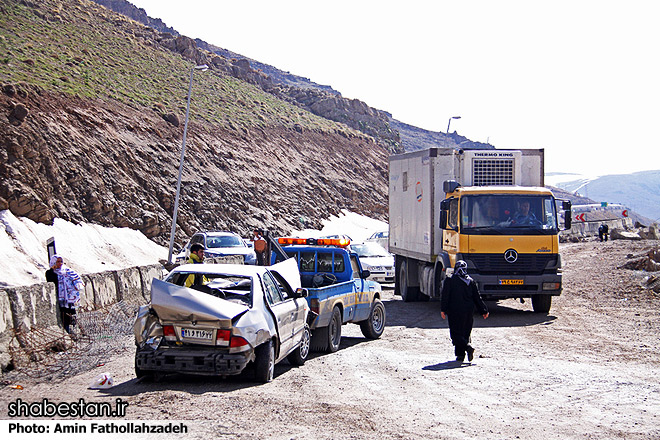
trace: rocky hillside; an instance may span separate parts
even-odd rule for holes
[[[357,130],[374,137],[378,143],[392,152],[402,152],[399,133],[390,127],[389,116],[386,112],[372,108],[360,100],[343,98],[340,93],[327,86],[323,86],[303,78],[248,58],[199,39],[195,39],[193,44],[206,51],[219,56],[219,59],[231,60],[233,67],[226,72],[253,84],[281,99],[303,108],[318,116],[347,125]],[[161,20],[149,17],[143,9],[137,7],[125,0],[93,0],[97,3],[157,30],[165,35],[181,37],[176,31],[166,26]]]
[[[159,243],[166,243],[169,233],[180,154],[190,67],[203,63],[210,65],[209,72],[195,72],[177,235],[179,243],[198,229],[230,229],[245,234],[256,224],[283,233],[347,209],[379,219],[387,218],[387,151],[379,138],[321,117],[306,109],[313,106],[319,113],[336,111],[325,105],[332,97],[304,104],[307,94],[292,100],[289,89],[271,83],[267,76],[252,69],[245,60],[228,59],[197,47],[191,39],[153,30],[86,0],[0,0],[0,198],[0,208],[48,224],[54,217],[138,229]],[[343,105],[368,113],[363,103],[341,101]]]

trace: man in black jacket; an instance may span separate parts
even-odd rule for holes
[[[467,263],[462,260],[458,260],[455,265],[453,276],[444,280],[441,296],[441,313],[442,319],[449,319],[450,336],[455,349],[456,361],[464,362],[465,355],[467,352],[468,361],[472,361],[474,354],[474,349],[470,344],[470,337],[473,325],[473,315],[476,308],[484,319],[488,318],[489,312],[479,293],[476,283],[467,273]]]

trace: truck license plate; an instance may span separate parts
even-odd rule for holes
[[[500,285],[524,285],[524,280],[522,279],[502,279],[498,281]]]
[[[212,340],[212,331],[206,330],[183,328],[182,331],[182,338],[198,339],[205,340]]]

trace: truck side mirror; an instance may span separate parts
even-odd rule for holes
[[[562,201],[562,209],[564,210],[565,228],[566,229],[570,229],[572,224],[572,204],[570,200],[566,200]]]
[[[440,204],[440,222],[439,227],[442,229],[447,229],[448,217],[449,203],[449,199],[444,199]]]
[[[368,279],[371,274],[372,273],[368,270],[364,270],[360,273],[360,277],[363,279]]]
[[[294,298],[304,298],[308,297],[308,290],[305,288],[297,288],[294,293]]]

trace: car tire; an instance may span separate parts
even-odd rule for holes
[[[138,367],[137,362],[137,351],[134,362],[134,364],[135,374],[137,379],[146,378],[152,377],[154,375],[152,373],[144,370]]]
[[[386,316],[384,304],[379,299],[375,299],[369,318],[367,320],[360,322],[360,327],[364,336],[369,339],[378,339],[382,334],[384,330]]]
[[[288,361],[293,365],[298,366],[303,366],[308,356],[310,349],[311,332],[309,327],[306,323],[303,330],[302,338],[300,343],[296,349],[287,356]]]
[[[275,348],[271,339],[265,343],[257,347],[255,351],[255,380],[261,383],[267,383],[272,381],[274,376],[275,352]]]
[[[342,321],[341,312],[339,307],[334,307],[332,314],[332,318],[328,327],[328,341],[327,352],[330,353],[336,352],[339,348],[341,340],[341,333]]]
[[[548,313],[551,307],[552,299],[551,295],[544,294],[542,295],[532,295],[532,305],[534,313]]]

